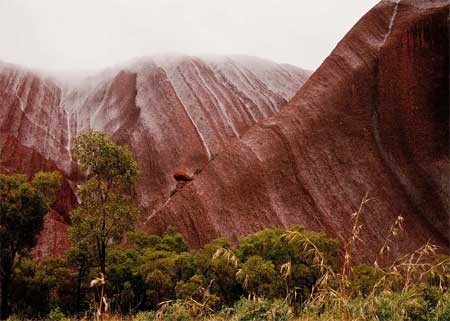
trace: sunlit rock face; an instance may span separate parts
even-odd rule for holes
[[[343,240],[349,237],[352,227],[351,214],[357,210],[366,192],[371,199],[363,208],[361,222],[364,226],[363,243],[356,250],[357,260],[374,260],[387,235],[391,225],[400,214],[404,219],[404,234],[392,244],[391,258],[407,250],[415,249],[430,240],[448,252],[449,210],[449,78],[448,25],[449,1],[382,1],[361,19],[282,111],[271,117],[259,122],[232,144],[228,146],[198,175],[168,201],[163,208],[149,217],[145,225],[145,230],[161,233],[168,225],[173,225],[184,234],[192,245],[199,246],[216,237],[224,236],[235,240],[238,236],[271,226],[287,227],[297,223],[311,229],[325,231]]]
[[[68,211],[76,205],[75,188],[82,180],[77,164],[73,160],[70,151],[77,133],[92,130],[106,131],[118,142],[129,145],[136,156],[140,171],[140,177],[136,191],[143,212],[140,225],[147,221],[168,202],[171,194],[185,186],[188,181],[179,181],[178,177],[189,177],[191,182],[207,164],[225,149],[240,139],[254,124],[275,114],[292,98],[309,76],[309,72],[293,66],[275,63],[252,57],[213,57],[199,58],[175,55],[144,58],[85,77],[70,80],[51,77],[7,64],[0,64],[0,167],[3,172],[23,172],[30,175],[39,170],[58,170],[65,175],[64,187],[56,205],[56,211],[47,215],[45,228],[35,251],[37,256],[60,255],[67,245],[66,228],[69,221]]]

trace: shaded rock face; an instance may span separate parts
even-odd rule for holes
[[[298,90],[309,76],[309,72],[293,66],[276,64],[269,61],[247,57],[220,57],[198,58],[182,56],[162,56],[136,60],[126,65],[113,68],[75,82],[56,80],[7,64],[0,64],[0,169],[5,172],[21,172],[31,175],[39,170],[58,170],[64,175],[65,181],[56,206],[56,212],[47,214],[45,227],[35,252],[37,256],[61,254],[67,245],[66,231],[69,220],[68,212],[76,205],[75,187],[82,179],[77,164],[73,161],[70,150],[77,133],[93,130],[105,131],[120,143],[128,144],[136,156],[140,172],[140,178],[136,188],[143,214],[141,225],[166,203],[175,189],[180,189],[191,180],[214,158],[224,149],[239,139],[254,124],[277,113]],[[183,185],[175,179],[179,173],[183,174]]]
[[[404,235],[395,242],[390,255],[394,257],[404,251],[415,249],[430,240],[448,252],[449,210],[449,82],[448,23],[449,5],[447,1],[383,1],[360,20],[307,82],[282,112],[255,125],[245,135],[223,151],[193,181],[172,197],[165,207],[150,217],[145,226],[148,231],[162,233],[168,225],[173,225],[185,234],[191,244],[198,247],[216,237],[225,236],[231,239],[270,226],[288,227],[296,223],[315,230],[323,230],[341,239],[349,238],[352,226],[351,216],[357,209],[366,192],[371,199],[364,208],[361,221],[364,226],[363,243],[357,253],[359,260],[371,260],[375,258],[397,216],[401,214],[405,218]]]

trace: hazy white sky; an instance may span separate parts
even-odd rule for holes
[[[35,68],[50,70],[78,70],[102,68],[125,61],[131,58],[165,52],[179,52],[189,54],[243,54],[263,57],[312,69],[317,68],[348,30],[378,1],[373,0],[205,0],[0,0],[0,60]]]

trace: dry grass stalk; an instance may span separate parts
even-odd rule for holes
[[[97,277],[90,282],[90,287],[99,288],[100,288],[99,301],[98,306],[97,306],[95,315],[97,320],[102,320],[104,319],[104,315],[108,310],[109,306],[104,293],[105,282],[105,278],[104,273],[100,272],[98,277]]]
[[[321,275],[314,286],[310,297],[306,305],[305,312],[312,311],[322,311],[326,309],[333,311],[343,320],[379,320],[376,312],[380,302],[379,293],[392,294],[400,286],[399,293],[400,293],[397,315],[406,318],[406,312],[401,302],[408,302],[418,296],[413,290],[422,282],[432,277],[439,278],[439,286],[442,291],[450,279],[450,258],[446,258],[437,263],[432,260],[436,258],[438,248],[429,242],[411,253],[402,256],[386,267],[380,267],[378,262],[384,256],[391,251],[393,244],[403,230],[404,217],[399,215],[390,227],[387,235],[373,266],[380,276],[375,282],[366,298],[355,304],[355,300],[361,294],[351,287],[354,275],[353,251],[357,242],[362,242],[361,235],[364,227],[360,220],[365,205],[371,200],[366,193],[362,200],[358,209],[352,216],[353,225],[351,235],[344,247],[344,262],[340,271],[336,272],[327,263],[322,252],[318,248],[306,235],[297,231],[289,231],[285,234],[288,240],[301,240],[303,244],[302,251],[313,256],[313,262],[319,269]],[[308,320],[310,314],[306,313],[304,320]],[[287,266],[283,271],[286,273]]]
[[[217,249],[212,258],[212,261],[215,261],[221,258],[225,258],[228,263],[235,268],[239,267],[238,266],[238,260],[236,256],[232,250],[231,249],[222,247],[222,248]]]

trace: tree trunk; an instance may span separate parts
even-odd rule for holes
[[[9,314],[9,293],[10,277],[9,273],[6,273],[1,279],[1,286],[0,301],[1,299],[0,308],[0,320],[5,320],[8,318]]]
[[[81,309],[81,293],[82,281],[85,273],[85,269],[82,267],[80,267],[78,272],[77,281],[76,303],[76,313],[79,313]]]

